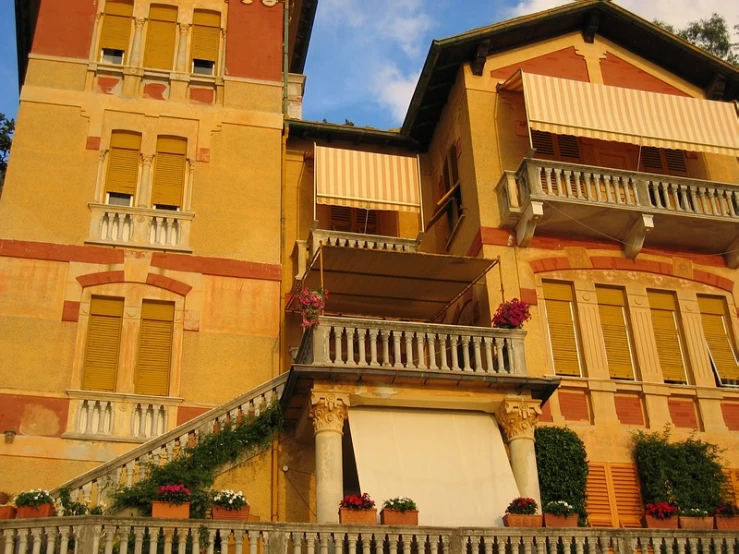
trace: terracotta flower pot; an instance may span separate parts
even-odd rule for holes
[[[652,516],[648,515],[644,515],[643,525],[647,528],[664,529],[678,529],[678,517],[674,516],[670,518],[664,519],[658,519]]]
[[[5,520],[14,519],[16,516],[16,508],[13,506],[0,506],[0,520]]]
[[[178,519],[189,519],[190,515],[190,503],[188,502],[179,505],[171,504],[166,501],[153,501],[152,506],[152,517],[155,518]]]
[[[340,508],[339,511],[340,523],[345,524],[354,524],[375,525],[377,522],[377,509],[361,510],[357,510],[345,508]]]
[[[235,510],[231,510],[218,506],[213,505],[212,508],[212,518],[215,520],[235,520],[248,521],[249,517],[250,509],[249,505],[243,507]]]
[[[715,515],[715,528],[718,530],[739,530],[739,516],[727,516]]]
[[[387,508],[383,508],[380,514],[382,524],[391,525],[418,525],[418,510],[407,510],[404,512],[397,510]]]
[[[679,518],[679,526],[681,529],[702,530],[711,530],[714,526],[714,522],[713,518],[709,516],[703,517],[681,516]]]
[[[578,514],[573,514],[569,516],[562,516],[551,514],[544,513],[544,527],[551,528],[578,527]]]
[[[542,515],[537,514],[533,515],[519,514],[505,514],[503,518],[504,524],[507,527],[543,527],[543,522]]]
[[[53,504],[43,504],[36,508],[29,506],[21,506],[17,507],[17,513],[16,518],[19,519],[36,518],[51,517],[54,513],[54,508]]]

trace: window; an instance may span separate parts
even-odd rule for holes
[[[184,138],[161,136],[157,139],[156,161],[152,191],[152,204],[154,208],[176,210],[182,206],[183,189],[185,173],[187,142]]]
[[[196,10],[193,16],[193,24],[191,48],[191,54],[192,72],[197,74],[208,75],[214,75],[217,61],[220,44],[220,21],[221,17],[219,13]]]
[[[112,131],[105,189],[107,204],[131,206],[136,190],[140,156],[141,134],[125,131]]]
[[[107,0],[104,11],[100,36],[100,62],[120,65],[124,63],[125,54],[128,50],[131,32],[131,25],[133,10],[133,2],[124,0]]]
[[[709,355],[720,384],[739,385],[739,369],[730,324],[731,319],[727,316],[728,310],[725,300],[720,297],[698,296],[698,302],[701,314],[702,325]]]
[[[551,351],[556,375],[581,376],[580,347],[577,335],[576,320],[573,288],[570,283],[544,281],[543,288]]]
[[[652,173],[667,174],[671,175],[688,176],[688,170],[684,151],[651,147],[642,147],[640,153],[641,167],[641,171]]]
[[[541,157],[566,161],[576,162],[580,160],[581,156],[579,141],[578,137],[567,135],[556,135],[546,132],[531,130],[531,137],[532,145],[535,150],[538,157]]]
[[[378,230],[377,219],[377,212],[374,210],[369,210],[340,206],[330,206],[331,229],[336,231],[367,234],[377,234]]]
[[[677,301],[674,293],[663,291],[648,291],[648,298],[650,306],[651,317],[654,330],[658,355],[664,381],[670,383],[687,383],[685,359],[683,349],[683,342],[678,318]]]
[[[91,300],[89,321],[83,371],[82,388],[86,390],[115,391],[118,367],[120,342],[124,303],[124,299],[93,296]]]
[[[140,338],[136,370],[135,393],[140,394],[167,396],[169,390],[169,382],[174,320],[174,304],[170,302],[163,302],[144,300],[142,305],[141,316]]]
[[[625,295],[623,289],[596,286],[596,291],[608,367],[611,378],[618,379],[634,379],[634,360],[627,313]]]
[[[443,172],[444,186],[444,198],[448,198],[446,209],[446,213],[450,234],[453,235],[462,214],[462,207],[461,188],[458,169],[458,152],[456,143],[453,143],[445,160]]]
[[[177,6],[166,6],[152,5],[150,8],[144,56],[144,67],[168,70],[172,69],[174,56],[176,36]]]
[[[641,521],[643,513],[639,484],[635,465],[631,464],[599,463],[590,462],[589,464],[586,486],[588,521],[591,527],[641,527]]]

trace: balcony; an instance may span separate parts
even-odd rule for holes
[[[514,227],[519,246],[527,246],[535,233],[596,238],[608,237],[624,243],[627,256],[634,258],[645,244],[717,254],[722,254],[739,248],[739,186],[685,178],[526,158],[516,172],[505,171],[496,188],[503,226]],[[739,267],[739,256],[735,253],[726,255],[730,267]]]
[[[87,243],[93,244],[123,246],[191,253],[190,232],[194,213],[190,212],[172,211],[112,205],[106,204],[90,203],[91,219],[89,237]]]

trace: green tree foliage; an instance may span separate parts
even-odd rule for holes
[[[562,500],[573,506],[583,523],[587,516],[586,509],[586,486],[588,470],[587,456],[584,444],[574,431],[563,427],[548,426],[535,428],[535,447],[540,486],[542,506],[551,501]]]
[[[670,431],[667,427],[662,433],[654,433],[636,432],[633,437],[634,447],[633,453],[637,468],[644,503],[671,502],[682,509],[695,508],[702,509],[710,512],[724,500],[723,488],[726,480],[722,470],[719,446],[691,437],[683,442],[670,443]]]
[[[10,149],[12,144],[12,140],[15,127],[15,123],[13,119],[9,119],[2,113],[0,113],[0,190],[1,192],[4,181]]]
[[[675,27],[659,20],[654,20],[655,24],[676,35],[690,42],[712,54],[734,65],[739,65],[739,56],[737,52],[737,44],[732,44],[730,28],[725,18],[717,13],[713,13],[710,18],[691,22],[683,29],[676,30]],[[734,30],[739,32],[739,25],[735,25]]]

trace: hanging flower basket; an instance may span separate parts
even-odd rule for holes
[[[528,304],[516,298],[510,301],[501,303],[498,307],[496,312],[493,317],[492,324],[493,328],[516,329],[521,329],[526,321],[530,320],[531,316]]]
[[[326,305],[326,301],[328,297],[329,291],[324,289],[311,290],[305,287],[299,295],[299,301],[300,311],[302,318],[301,326],[305,329],[310,329],[316,326],[320,325],[320,315],[322,315]]]

